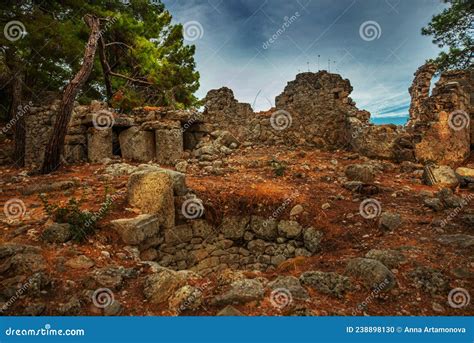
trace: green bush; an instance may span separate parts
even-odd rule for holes
[[[95,232],[97,222],[104,218],[110,210],[112,205],[112,199],[110,196],[106,196],[105,200],[102,204],[98,212],[91,212],[87,210],[83,210],[80,208],[84,200],[78,200],[75,198],[70,198],[64,207],[55,204],[51,204],[45,194],[41,194],[40,198],[43,204],[44,209],[48,216],[54,221],[61,224],[65,223],[69,224],[73,239],[78,242],[84,241],[87,237]]]
[[[271,166],[275,175],[280,177],[283,176],[287,168],[287,167],[284,163],[273,158],[270,162],[270,166]]]

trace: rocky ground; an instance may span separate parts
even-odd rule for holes
[[[186,184],[202,202],[204,209],[202,219],[216,227],[215,236],[222,236],[225,229],[222,218],[252,216],[284,220],[287,226],[277,228],[285,238],[275,243],[262,243],[265,249],[284,243],[294,257],[279,261],[268,257],[271,267],[241,270],[223,265],[210,273],[201,273],[196,269],[177,271],[158,265],[156,256],[143,256],[136,247],[124,244],[118,232],[111,229],[110,222],[120,218],[131,218],[141,214],[126,201],[128,175],[109,171],[127,167],[117,159],[104,164],[69,166],[47,176],[33,175],[7,167],[0,167],[0,203],[12,205],[1,219],[0,256],[0,297],[3,315],[338,315],[474,315],[474,306],[469,294],[474,294],[474,191],[469,179],[460,187],[445,173],[445,185],[428,186],[429,178],[421,165],[405,162],[399,165],[384,161],[371,160],[349,152],[325,152],[317,150],[297,150],[281,147],[242,147],[214,161],[190,159],[177,165],[178,171],[186,173]],[[81,244],[60,237],[65,232],[48,218],[38,196],[44,192],[53,203],[67,202],[71,197],[84,198],[83,208],[98,212],[106,190],[115,194],[112,211],[99,222],[98,230]],[[254,254],[244,235],[241,241],[227,240],[230,249],[238,244],[241,254]],[[462,167],[474,169],[474,155]]]

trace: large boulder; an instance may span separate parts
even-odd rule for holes
[[[344,294],[344,293],[352,288],[352,286],[349,278],[345,276],[332,272],[312,271],[307,271],[300,276],[300,280],[303,285],[309,286],[325,294],[329,294],[341,298]]]
[[[474,184],[474,169],[470,168],[460,167],[461,168],[457,168],[455,172],[461,184],[461,187],[465,187]]]
[[[141,130],[139,127],[132,127],[128,129],[121,132],[119,136],[120,147],[123,159],[127,159],[142,162],[147,162],[153,160],[155,157],[155,145],[154,136],[153,132]]]
[[[355,258],[350,260],[346,268],[346,273],[361,279],[364,283],[367,288],[377,288],[386,291],[392,288],[396,285],[396,280],[394,274],[384,265],[379,261],[371,259],[363,258]]]
[[[264,288],[260,281],[253,279],[245,279],[241,280],[238,280],[232,283],[229,290],[223,294],[219,295],[214,299],[213,304],[217,306],[223,305],[240,304],[262,299],[264,295]]]
[[[385,250],[371,249],[365,256],[366,258],[371,259],[378,260],[388,268],[395,268],[407,260],[405,257],[400,251],[394,250]]]
[[[118,232],[122,240],[125,244],[134,245],[139,245],[146,240],[157,236],[160,230],[160,223],[159,219],[156,215],[144,214],[138,216],[134,218],[126,219],[120,219],[111,221],[110,223],[113,229]]]
[[[383,212],[379,220],[379,227],[384,230],[391,231],[397,229],[402,223],[402,219],[400,215],[396,213],[388,212]]]
[[[347,166],[345,170],[345,173],[347,177],[350,181],[360,181],[366,183],[372,183],[374,180],[374,176],[375,178],[373,167],[368,165],[360,164],[353,164],[348,166]]]
[[[151,303],[155,304],[159,304],[163,303],[167,301],[174,295],[177,290],[185,285],[187,281],[185,273],[179,272],[174,271],[166,268],[160,267],[157,272],[147,277],[145,281],[144,295]]]
[[[293,276],[279,276],[278,278],[268,284],[268,287],[275,291],[281,290],[288,291],[291,295],[292,298],[298,299],[305,300],[309,298],[307,291],[301,285],[300,280]]]
[[[454,234],[450,235],[443,235],[438,238],[437,241],[444,245],[450,245],[457,248],[473,248],[474,246],[474,236],[470,235],[462,234]]]
[[[435,186],[453,188],[458,187],[459,181],[454,171],[451,167],[447,166],[440,166],[428,165],[424,167],[423,179],[424,183],[431,186]]]
[[[145,214],[156,214],[160,220],[159,222],[166,228],[172,228],[175,223],[175,214],[173,192],[173,181],[169,174],[164,172],[138,172],[131,175],[128,182],[128,200],[130,205],[139,209]]]
[[[72,239],[72,232],[69,224],[65,223],[65,224],[54,223],[50,225],[43,231],[42,236],[43,240],[50,243],[64,243]]]

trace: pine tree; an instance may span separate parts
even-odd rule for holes
[[[433,43],[438,45],[441,48],[447,48],[447,51],[441,52],[437,58],[430,61],[437,65],[439,71],[443,71],[451,69],[468,69],[473,68],[474,62],[474,2],[466,0],[442,0],[446,3],[452,5],[439,14],[434,16],[428,26],[422,29],[422,34],[434,36]]]

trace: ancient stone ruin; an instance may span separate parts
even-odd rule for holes
[[[472,279],[471,274],[453,269],[452,274],[430,269],[440,257],[449,256],[453,265],[462,265],[474,246],[474,237],[465,233],[473,226],[472,192],[474,185],[472,162],[464,162],[473,148],[473,72],[444,72],[435,86],[431,85],[435,69],[428,64],[417,70],[410,92],[412,99],[408,125],[371,125],[369,112],[358,109],[350,96],[352,88],[350,81],[325,71],[299,74],[276,99],[276,108],[255,114],[250,105],[238,102],[229,87],[210,91],[205,98],[203,111],[150,107],[134,109],[130,114],[119,113],[101,102],[75,106],[61,162],[71,165],[61,173],[38,175],[5,167],[6,176],[0,181],[3,194],[26,203],[24,217],[0,219],[9,226],[4,235],[10,241],[0,247],[0,261],[5,270],[0,300],[7,301],[16,291],[18,280],[33,280],[31,292],[43,303],[23,309],[21,301],[14,309],[18,313],[73,315],[83,313],[94,289],[112,289],[119,300],[134,310],[142,305],[153,313],[178,315],[184,311],[201,311],[203,306],[227,314],[226,306],[262,301],[263,309],[269,293],[285,287],[299,306],[313,297],[319,307],[320,295],[336,298],[342,315],[360,313],[357,306],[376,285],[396,300],[403,290],[424,287],[445,297],[449,280]],[[87,198],[88,213],[101,213],[103,192],[113,197],[113,208],[83,244],[74,241],[70,224],[46,215],[37,197],[42,193],[61,204],[80,196]],[[27,117],[26,162],[29,171],[40,167],[59,103],[30,107]],[[104,314],[119,314],[123,309],[115,304],[102,310]],[[67,294],[67,302],[55,298],[51,304],[49,294]],[[379,307],[383,312],[387,299],[381,295]],[[287,313],[298,314],[298,308],[290,306]],[[6,149],[0,161],[8,161]],[[32,246],[30,242],[42,242],[42,246]],[[155,307],[167,307],[160,313]],[[284,163],[287,169],[279,174]]]
[[[470,153],[474,135],[474,129],[470,122],[474,115],[473,71],[455,71],[443,73],[430,95],[430,84],[436,69],[430,65],[425,65],[418,70],[409,91],[412,98],[409,123],[404,127],[392,125],[374,125],[369,123],[370,113],[357,108],[350,96],[352,89],[350,82],[339,75],[321,71],[317,73],[301,73],[285,87],[284,91],[276,99],[276,108],[266,112],[254,113],[250,105],[237,102],[231,89],[225,88],[210,91],[204,100],[204,112],[175,110],[160,108],[140,108],[129,114],[119,114],[102,103],[94,102],[89,106],[76,106],[69,128],[64,154],[64,161],[71,163],[89,162],[96,163],[115,156],[131,161],[146,162],[153,160],[163,165],[172,166],[190,156],[209,161],[216,160],[215,155],[228,154],[242,144],[304,146],[327,150],[344,149],[354,151],[369,157],[392,160],[396,162],[406,161],[452,165],[463,161]],[[37,167],[42,161],[45,145],[51,133],[57,107],[56,103],[46,107],[32,107],[27,118],[26,163],[28,167]]]
[[[218,174],[221,158],[230,155],[240,147],[275,145],[298,146],[332,151],[339,149],[353,151],[370,158],[449,165],[460,163],[470,154],[474,133],[471,123],[474,113],[474,72],[444,72],[430,94],[431,82],[436,69],[430,65],[424,65],[416,72],[413,84],[409,91],[412,98],[409,123],[404,127],[393,125],[374,125],[369,123],[370,113],[357,108],[350,96],[352,89],[350,82],[339,75],[325,72],[299,74],[276,99],[276,108],[266,112],[254,113],[250,105],[237,102],[231,89],[211,90],[204,99],[205,107],[203,112],[178,110],[163,108],[139,108],[128,114],[117,113],[103,103],[95,102],[88,106],[76,106],[68,131],[63,159],[64,163],[107,163],[106,175],[130,175],[128,183],[128,203],[142,212],[137,217],[111,221],[111,226],[120,236],[123,242],[138,248],[143,259],[157,261],[162,266],[177,270],[191,269],[206,274],[227,268],[258,270],[272,269],[292,257],[310,256],[318,251],[323,234],[312,227],[304,227],[295,221],[261,217],[253,215],[221,218],[220,225],[211,224],[201,217],[204,206],[186,187],[184,172],[188,163],[198,163],[203,170]],[[29,168],[38,167],[42,160],[45,147],[51,133],[57,107],[56,103],[45,107],[32,107],[27,118],[26,163]],[[152,161],[157,164],[143,164],[136,167],[130,164],[110,162],[119,159],[123,161],[148,163]],[[436,181],[436,171],[429,171],[427,178]],[[177,172],[159,167],[176,167]]]

